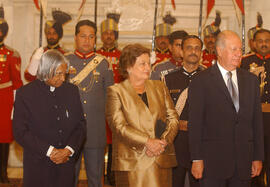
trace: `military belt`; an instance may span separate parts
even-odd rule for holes
[[[266,103],[262,103],[262,112],[268,113],[269,111],[270,113],[270,104]]]
[[[0,89],[2,89],[12,86],[12,81],[8,81],[10,82],[0,83]]]

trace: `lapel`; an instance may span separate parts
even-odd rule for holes
[[[228,102],[234,106],[233,102],[227,87],[220,71],[217,65],[217,63],[213,65],[211,71],[212,76],[213,80],[213,82],[216,86],[216,88],[220,90],[225,96],[227,98]],[[236,113],[236,110],[235,111]]]
[[[250,91],[246,90],[248,91],[245,91],[245,88],[247,88],[245,85],[245,79],[243,73],[241,69],[237,68],[237,77],[238,85],[239,101],[239,108],[238,115],[241,111],[241,106],[244,106],[244,101],[245,101],[244,96],[245,94],[243,93],[247,93]]]
[[[146,91],[148,102],[149,109],[147,106],[147,108],[150,112],[152,116],[154,115],[156,110],[157,110],[157,106],[154,105],[156,105],[158,101],[156,101],[156,96],[157,94],[155,93],[157,88],[154,88],[156,87],[152,84],[153,82],[149,80],[147,80],[145,85],[146,87]]]

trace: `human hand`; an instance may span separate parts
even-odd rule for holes
[[[193,176],[197,179],[201,179],[203,174],[204,165],[203,160],[196,160],[198,161],[194,161],[192,164],[191,172]]]
[[[262,169],[262,161],[252,161],[252,168],[251,177],[254,177],[259,176],[260,173]]]
[[[157,156],[161,154],[165,149],[165,147],[167,144],[165,140],[155,139],[153,139],[149,138],[146,144],[146,146],[147,150],[148,150],[154,154],[154,156]]]
[[[146,150],[145,152],[148,157],[154,157],[155,156],[152,152],[147,149]]]
[[[51,161],[55,163],[56,164],[61,164],[67,162],[69,160],[69,156],[72,154],[69,149],[65,148],[66,149],[58,149],[54,148],[50,156]]]

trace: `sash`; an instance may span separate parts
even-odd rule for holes
[[[183,110],[187,99],[188,93],[188,88],[186,88],[180,95],[175,106],[175,108],[179,116],[180,116]]]
[[[90,73],[99,65],[104,58],[100,56],[97,55],[97,56],[90,61],[85,68],[82,69],[74,78],[70,79],[70,82],[76,85],[79,85],[87,76]]]

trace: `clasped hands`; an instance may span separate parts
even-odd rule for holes
[[[69,156],[72,154],[70,150],[66,148],[62,149],[58,149],[54,148],[53,149],[50,155],[50,160],[56,164],[60,164],[65,163],[69,160]]]
[[[163,153],[167,145],[167,144],[166,140],[155,139],[149,138],[146,144],[145,143],[146,150],[146,154],[149,158],[150,157],[158,156]]]

